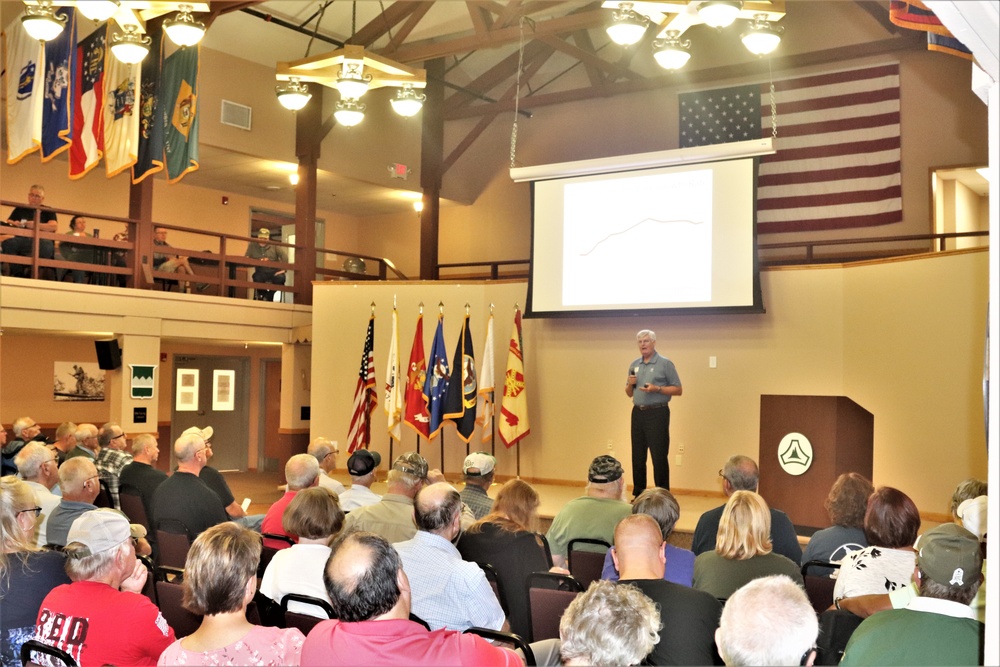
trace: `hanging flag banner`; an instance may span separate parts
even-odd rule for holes
[[[21,25],[23,13],[17,15],[5,30],[6,59],[5,64],[7,132],[7,164],[15,164],[25,156],[39,149],[41,143],[42,93],[41,77],[44,63],[44,52],[41,42],[30,37]]]
[[[77,48],[77,58],[73,92],[73,104],[72,145],[70,149],[69,170],[69,179],[80,179],[97,165],[103,156],[104,146],[103,106],[104,100],[104,79],[106,52],[107,25],[105,23],[82,41]]]
[[[154,372],[157,366],[155,365],[145,365],[129,364],[131,374],[130,393],[130,397],[134,399],[149,399],[154,397]]]
[[[140,117],[137,102],[141,81],[141,70],[139,64],[127,64],[114,57],[109,57],[107,61],[105,76],[106,88],[104,107],[105,162],[107,177],[110,178],[132,167],[137,162],[140,122]]]
[[[469,323],[469,314],[464,317],[462,329],[455,350],[452,367],[453,380],[449,384],[444,402],[444,418],[454,422],[459,436],[466,444],[470,441],[475,426],[477,395],[477,381],[472,338]]]
[[[478,393],[481,399],[476,422],[481,426],[481,440],[485,443],[492,440],[493,417],[495,389],[494,382],[494,337],[493,330],[494,320],[492,314],[488,320],[486,342],[485,340],[481,369],[478,379],[479,386]]]
[[[443,330],[443,315],[439,317],[429,359],[429,367],[423,388],[423,397],[427,404],[429,416],[428,439],[432,439],[437,436],[440,431],[443,422],[444,406],[444,400],[450,381],[450,372],[445,348]]]
[[[178,182],[185,174],[198,169],[198,92],[199,46],[181,48],[164,60],[162,79],[162,105],[160,113],[164,129],[164,146],[168,183]]]
[[[405,411],[404,422],[421,436],[428,438],[430,418],[427,408],[427,403],[423,394],[423,388],[426,378],[426,361],[423,344],[423,337],[422,314],[418,317],[407,370],[407,382],[405,392]]]
[[[370,442],[370,416],[377,405],[377,394],[375,388],[375,380],[373,346],[374,338],[374,314],[369,321],[354,397],[353,408],[348,437],[348,451],[352,452],[360,448],[366,448]]]
[[[521,332],[521,313],[519,309],[515,312],[514,324],[509,343],[508,356],[498,428],[501,439],[508,448],[512,446],[530,433],[527,398],[523,359],[523,348]]]
[[[161,29],[149,35],[151,39],[150,50],[141,66],[139,94],[139,130],[137,160],[132,169],[132,183],[138,183],[151,174],[155,174],[164,168],[164,125],[159,111],[160,93],[160,83],[162,72],[162,58],[163,34]]]
[[[44,99],[42,103],[41,136],[41,161],[46,162],[71,147],[72,99],[71,84],[75,70],[77,32],[75,8],[63,7],[56,10],[56,14],[66,17],[64,30],[54,39],[45,43],[44,50],[45,69],[43,82],[44,90]]]
[[[387,426],[389,435],[397,441],[401,441],[401,424],[403,404],[403,390],[399,385],[398,314],[394,307],[392,314],[392,330],[388,363],[386,375],[385,396],[385,410],[387,417]]]

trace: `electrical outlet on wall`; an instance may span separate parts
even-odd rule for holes
[[[614,448],[613,445],[613,440],[608,438],[607,443],[607,451],[612,452]]]

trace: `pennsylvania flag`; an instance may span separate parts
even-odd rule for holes
[[[427,404],[429,416],[428,439],[432,439],[438,435],[442,425],[444,410],[444,401],[450,381],[450,375],[443,334],[443,316],[439,316],[438,323],[433,341],[429,360],[430,364],[430,372],[426,373],[423,389],[423,397]]]
[[[160,83],[162,72],[162,52],[163,34],[160,30],[148,35],[151,39],[150,52],[142,62],[140,78],[139,109],[139,139],[136,164],[132,167],[132,183],[138,183],[148,176],[164,169],[164,123],[159,113],[160,91]]]
[[[75,20],[77,11],[71,7],[57,8],[56,14],[67,16],[65,27],[56,39],[46,42],[45,46],[43,90],[41,137],[41,161],[46,162],[71,147],[72,141],[71,137],[72,107],[71,84],[75,70],[77,33]]]
[[[167,179],[169,183],[176,183],[187,173],[198,169],[198,100],[199,46],[181,47],[164,61],[162,76],[162,106],[160,110],[160,118],[164,128],[164,147],[166,158]]]
[[[103,24],[77,46],[77,60],[73,91],[73,117],[72,134],[73,142],[70,149],[69,170],[69,179],[80,179],[97,165],[103,156],[104,144],[103,106],[104,102],[104,78],[106,54],[107,24]]]
[[[140,89],[140,64],[127,64],[112,56],[107,60],[105,76],[106,90],[104,110],[105,160],[107,177],[110,178],[132,167],[137,161],[140,119],[137,99]]]
[[[481,427],[481,438],[484,443],[489,442],[492,438],[493,420],[495,393],[494,378],[494,320],[492,314],[489,319],[481,369],[478,379],[479,387],[478,393],[482,398],[482,405],[476,421]]]
[[[512,446],[530,433],[530,429],[523,361],[523,348],[521,332],[521,312],[517,309],[510,339],[499,424],[499,432],[501,439],[508,448]]]
[[[39,82],[43,66],[44,52],[40,42],[30,37],[21,25],[20,13],[4,31],[6,52],[5,61],[7,140],[7,164],[14,164],[28,154],[38,150],[41,140],[42,87]]]
[[[423,395],[423,387],[426,377],[426,362],[423,344],[423,337],[422,314],[418,318],[408,365],[405,393],[405,410],[404,423],[414,429],[418,434],[426,438],[429,436],[429,425],[430,419],[427,408],[427,403]]]
[[[354,398],[352,414],[348,437],[348,451],[352,452],[360,448],[367,448],[370,441],[370,416],[377,406],[377,393],[375,389],[375,380],[373,346],[374,342],[374,314],[369,321],[363,352],[360,365]]]
[[[469,315],[466,315],[458,342],[456,346],[452,370],[454,381],[450,382],[444,400],[445,418],[453,421],[462,440],[467,443],[471,440],[476,420],[477,394],[477,382],[472,338],[469,323]]]

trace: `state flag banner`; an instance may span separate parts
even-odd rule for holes
[[[105,165],[108,179],[129,169],[137,162],[140,122],[137,97],[141,83],[141,69],[139,64],[127,64],[112,56],[107,61],[105,77],[106,85],[106,93],[104,105]]]
[[[757,182],[757,230],[759,234],[861,228],[891,224],[902,221],[899,64],[887,64],[774,81],[777,126],[776,153],[761,157]],[[756,139],[772,135],[770,85],[754,85],[679,94],[680,147],[688,147]]]
[[[401,441],[401,425],[403,402],[403,390],[400,386],[398,336],[398,313],[394,307],[392,314],[392,329],[385,384],[385,404],[384,408],[387,416],[387,429],[390,436],[398,442]]]
[[[422,314],[418,318],[407,369],[407,375],[405,393],[405,404],[404,423],[415,431],[419,435],[427,438],[429,434],[429,426],[430,418],[427,408],[427,402],[423,394],[423,388],[426,378],[426,361],[423,342]]]
[[[429,360],[429,368],[426,374],[423,390],[423,397],[427,404],[429,417],[428,438],[430,441],[438,435],[443,424],[444,406],[444,401],[450,381],[450,371],[445,347],[443,331],[443,316],[439,316],[437,326],[433,340]]]
[[[80,179],[97,165],[103,156],[104,146],[104,131],[103,116],[105,63],[106,59],[107,23],[81,41],[77,48],[77,59],[73,93],[73,106],[72,145],[69,152],[69,179]]]
[[[466,444],[470,441],[475,427],[477,400],[477,381],[472,337],[470,327],[469,315],[465,315],[463,326],[455,350],[452,367],[453,378],[448,387],[444,403],[444,418],[454,422],[459,436]]]
[[[149,34],[151,40],[150,51],[142,63],[139,81],[139,130],[137,159],[132,168],[132,183],[138,183],[148,176],[164,169],[164,126],[159,112],[162,69],[163,34],[162,29]]]
[[[498,428],[501,439],[508,448],[514,445],[530,433],[530,423],[528,417],[528,407],[523,358],[523,345],[521,331],[521,312],[517,309],[509,344],[508,355]]]
[[[13,19],[4,32],[5,57],[7,153],[7,164],[15,164],[29,154],[39,149],[42,139],[42,87],[40,80],[44,65],[44,51],[41,42],[30,37],[21,25],[22,12]]]
[[[479,387],[478,392],[481,400],[476,421],[481,426],[481,439],[483,443],[491,441],[493,436],[493,419],[495,392],[494,379],[494,320],[492,314],[488,320],[486,341],[484,345],[481,369],[478,379]]]
[[[45,69],[43,82],[44,90],[42,106],[41,135],[41,162],[47,162],[71,147],[72,141],[71,135],[72,115],[72,94],[71,85],[75,71],[77,39],[76,10],[71,7],[57,8],[56,14],[66,16],[65,29],[54,39],[45,43]]]
[[[369,321],[355,391],[348,437],[348,451],[353,452],[360,448],[367,448],[370,441],[370,416],[377,406],[377,394],[375,387],[374,354],[374,314]]]
[[[160,117],[164,130],[164,148],[168,183],[177,183],[185,174],[198,169],[198,128],[198,100],[199,46],[181,47],[164,61],[162,77],[162,103]]]

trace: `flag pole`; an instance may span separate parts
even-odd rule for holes
[[[495,444],[495,421],[496,423],[495,414],[496,414],[495,403],[496,393],[494,388],[491,399],[491,409],[493,413],[490,420],[490,431],[491,453],[494,457],[496,453]],[[492,320],[494,313],[494,304],[492,301],[489,306],[490,318]],[[488,353],[493,355],[493,350],[484,351],[484,354]]]

